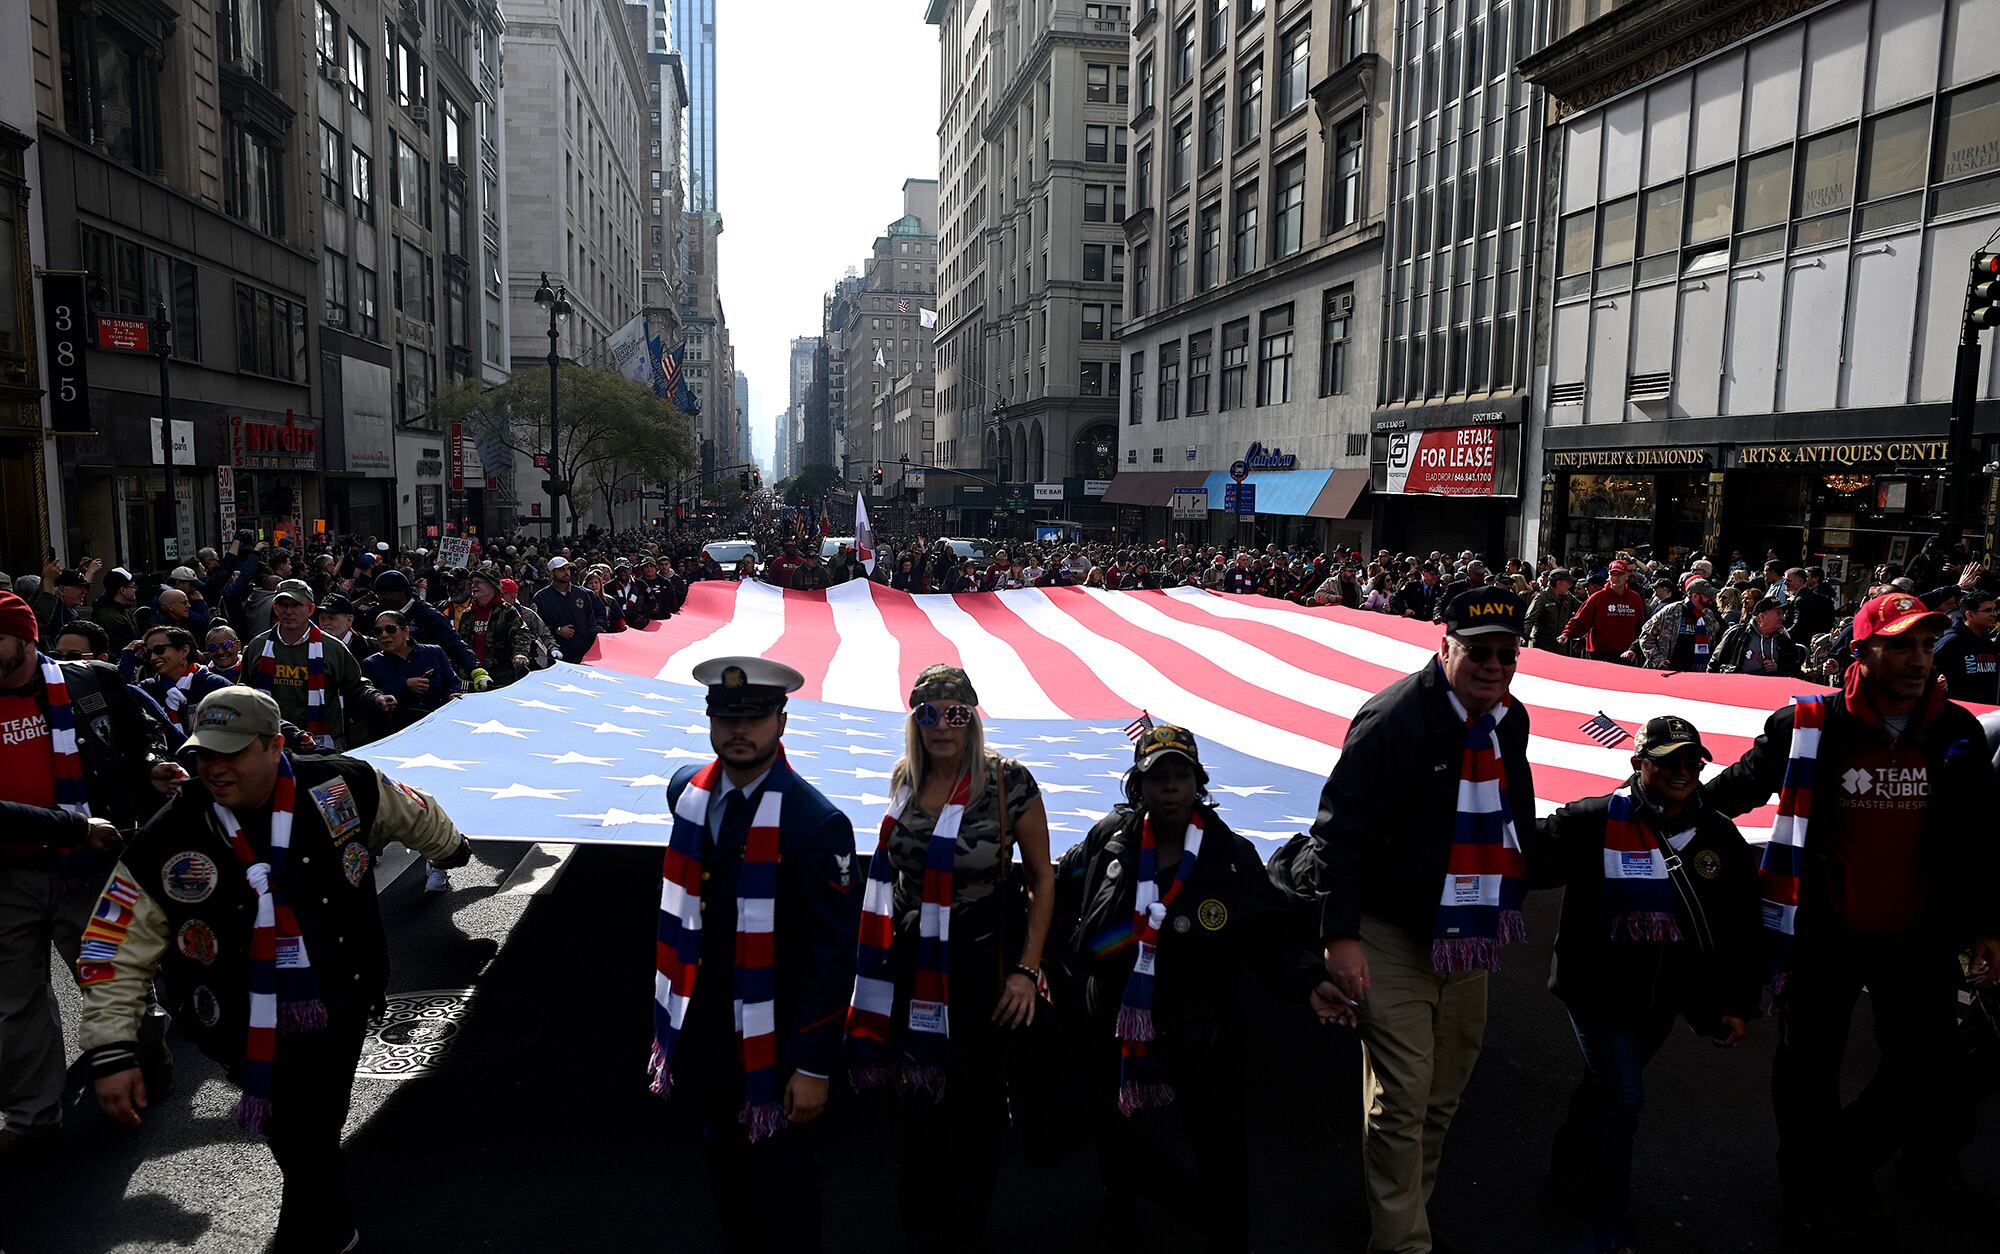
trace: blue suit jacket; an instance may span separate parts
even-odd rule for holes
[[[863,884],[856,865],[852,822],[782,760],[775,763],[760,792],[775,785],[783,788],[775,947],[777,1054],[780,1072],[800,1070],[832,1076],[842,1064],[844,1020],[852,996]],[[702,971],[696,986],[697,999],[729,994],[734,951],[737,873],[742,851],[736,848],[704,848]],[[677,802],[698,767],[690,765],[678,770],[667,790],[670,807]]]

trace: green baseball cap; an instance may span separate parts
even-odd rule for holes
[[[277,600],[289,599],[306,604],[316,604],[317,599],[310,585],[302,579],[288,579],[279,583],[273,596]]]
[[[272,696],[260,690],[238,685],[216,690],[200,702],[195,711],[192,730],[184,745],[184,749],[204,750],[227,755],[238,753],[260,738],[281,735],[281,718],[279,708]]]

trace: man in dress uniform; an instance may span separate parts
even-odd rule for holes
[[[786,698],[804,679],[789,667],[751,657],[725,657],[698,664],[693,677],[706,686],[715,762],[678,771],[667,791],[675,819],[664,867],[657,951],[652,1086],[686,1125],[700,1128],[721,1223],[732,1253],[774,1251],[803,1254],[820,1249],[820,1210],[809,1126],[825,1109],[830,1076],[842,1059],[842,1030],[853,987],[861,895],[853,868],[854,838],[850,820],[788,766],[782,753]]]
[[[102,891],[77,971],[83,993],[82,1042],[101,1108],[116,1121],[137,1126],[148,1099],[135,1048],[148,982],[160,972],[178,1028],[243,1087],[235,1120],[248,1130],[265,1132],[284,1180],[275,1251],[345,1251],[360,1246],[345,1188],[341,1135],[367,1019],[382,1003],[389,963],[372,868],[382,845],[394,839],[447,868],[466,863],[470,846],[430,795],[390,780],[372,765],[338,755],[293,757],[284,750],[277,703],[262,691],[232,685],[201,700],[185,748],[197,757],[196,777],[132,838]]]

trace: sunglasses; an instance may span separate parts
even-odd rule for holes
[[[214,652],[235,652],[240,650],[240,641],[232,639],[210,642],[210,649]]]
[[[176,647],[169,644],[159,644],[150,647],[148,651],[150,656],[157,657]]]
[[[953,729],[968,727],[972,723],[975,711],[972,706],[961,704],[940,705],[924,701],[913,708],[913,719],[919,728],[929,728],[941,725]]]
[[[1502,666],[1512,666],[1517,664],[1520,652],[1518,647],[1461,643],[1457,646],[1469,660],[1476,665],[1483,665],[1497,658]]]
[[[375,634],[378,636],[391,636],[398,633],[403,629],[393,625],[386,625],[377,628]]]
[[[92,655],[74,650],[57,650],[52,655],[57,661],[72,661],[85,660]]]

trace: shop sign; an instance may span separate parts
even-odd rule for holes
[[[1498,431],[1489,426],[1392,433],[1388,439],[1386,492],[1395,494],[1454,496],[1492,496],[1496,485]]]
[[[217,492],[222,536],[226,539],[232,538],[237,527],[234,476],[233,467],[219,466],[216,471],[217,477]]]
[[[1711,452],[1708,448],[1662,447],[1650,448],[1556,451],[1552,453],[1552,468],[1557,469],[1632,469],[1662,467],[1706,467],[1710,462]]]
[[[455,493],[462,493],[464,489],[465,467],[463,423],[453,422],[450,426],[449,440],[451,479],[451,490]]]
[[[1297,455],[1284,453],[1274,445],[1268,449],[1260,442],[1253,442],[1246,452],[1243,461],[1251,471],[1289,471],[1297,468]]]
[[[1736,464],[1741,467],[1792,466],[1807,467],[1913,463],[1946,463],[1949,459],[1949,446],[1946,440],[1928,441],[1894,441],[1756,445],[1739,446],[1735,452]]]
[[[86,275],[81,272],[43,272],[43,339],[46,355],[45,370],[51,430],[58,433],[82,433],[94,430],[89,409],[89,388],[85,361],[86,335],[84,328],[87,304]]]
[[[318,432],[310,426],[300,425],[289,411],[282,423],[230,414],[232,464],[239,468],[316,470]]]
[[[441,449],[430,447],[423,447],[415,464],[415,473],[420,476],[437,478],[442,476],[445,468]]]
[[[1064,499],[1064,492],[1062,483],[1035,483],[1033,499],[1037,501],[1054,501],[1059,502]]]
[[[1088,497],[1102,497],[1108,492],[1111,480],[1090,480],[1086,479],[1083,484],[1083,496]]]
[[[195,435],[193,422],[189,420],[172,420],[173,464],[177,466],[192,466],[196,464],[194,448]],[[150,427],[149,446],[152,464],[161,466],[164,462],[161,445],[162,419],[152,417],[149,421]]]

